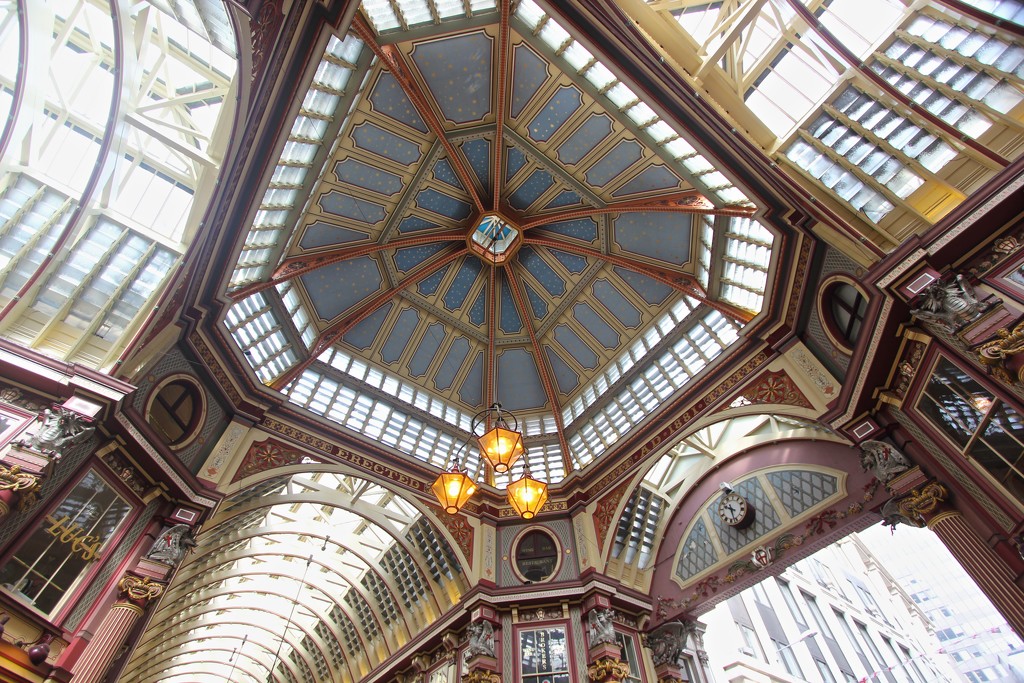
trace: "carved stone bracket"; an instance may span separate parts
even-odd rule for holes
[[[616,682],[623,681],[630,673],[628,664],[618,659],[610,657],[605,657],[595,661],[588,666],[588,674],[589,680],[599,683]]]
[[[862,471],[871,471],[884,484],[888,484],[895,476],[910,469],[913,465],[910,461],[901,451],[891,444],[881,441],[870,440],[860,443]]]

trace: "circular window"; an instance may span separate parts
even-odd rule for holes
[[[548,532],[538,529],[534,529],[526,532],[519,538],[514,551],[514,566],[518,575],[525,581],[533,583],[548,580],[556,571],[559,564],[559,547],[557,542]]]
[[[180,448],[189,442],[198,432],[204,410],[202,391],[194,381],[181,377],[167,379],[157,387],[151,400],[148,412],[148,422],[165,444],[172,448]]]
[[[855,345],[863,326],[867,308],[867,299],[861,291],[850,283],[845,281],[838,281],[826,289],[826,302],[829,314],[830,331],[836,342],[850,350]]]

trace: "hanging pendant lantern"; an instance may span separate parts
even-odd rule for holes
[[[458,464],[454,463],[450,469],[441,473],[432,485],[432,489],[443,509],[449,514],[457,514],[477,489],[476,484]]]
[[[547,484],[542,481],[532,478],[528,468],[525,468],[522,477],[510,483],[507,488],[507,495],[509,503],[523,519],[533,519],[545,503],[548,497]]]
[[[494,403],[491,407],[483,411],[474,419],[473,430],[475,435],[479,426],[492,425],[491,429],[477,438],[481,453],[496,473],[504,473],[509,471],[525,451],[521,432],[518,431],[518,422],[512,413],[502,412],[500,403]],[[512,416],[514,426],[510,427],[506,419],[506,415]]]

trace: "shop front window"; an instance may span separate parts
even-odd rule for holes
[[[569,683],[570,677],[568,658],[567,636],[565,627],[557,626],[526,630],[520,630],[519,641],[522,683]]]
[[[1024,422],[1020,413],[990,392],[963,369],[944,358],[939,358],[917,405],[918,410],[956,446],[964,456],[989,475],[1020,503],[1024,503]]]
[[[132,506],[94,471],[89,471],[57,507],[50,512],[27,540],[0,570],[0,584],[19,598],[47,614],[54,613],[77,583],[100,558],[111,538],[131,511]]]

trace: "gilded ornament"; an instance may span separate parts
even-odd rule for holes
[[[0,463],[0,490],[7,490],[20,493],[18,510],[24,510],[32,506],[37,500],[41,486],[39,476],[34,474],[22,471],[20,465],[15,465],[9,469]]]
[[[989,370],[992,375],[1009,384],[1020,382],[1020,376],[1016,373],[1011,372],[1006,364],[1016,355],[1024,352],[1024,321],[1014,327],[1012,331],[1002,328],[997,331],[997,338],[981,345],[976,351],[979,362]]]
[[[474,670],[463,676],[462,683],[502,683],[499,674],[487,671],[479,670]]]
[[[617,659],[609,657],[605,657],[597,660],[588,666],[588,675],[590,680],[595,681],[621,681],[630,673],[628,664]]]
[[[141,602],[145,603],[161,596],[166,585],[152,581],[149,577],[139,577],[131,574],[127,574],[118,582],[118,587],[122,594],[128,599],[134,602]]]
[[[907,518],[914,520],[922,520],[924,516],[933,512],[940,504],[949,498],[949,491],[944,485],[934,481],[927,484],[920,489],[913,489],[909,494],[898,501],[897,506],[900,513]]]

